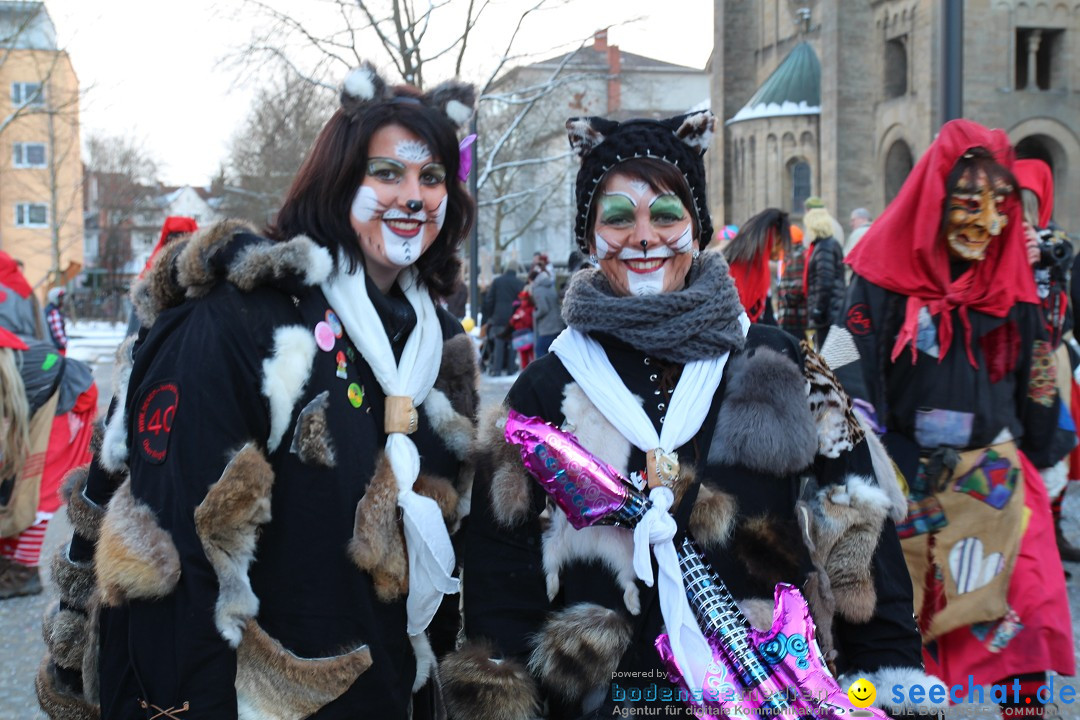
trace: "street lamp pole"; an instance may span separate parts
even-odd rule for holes
[[[942,7],[943,19],[942,42],[942,123],[962,117],[963,109],[963,36],[964,0],[944,0]]]
[[[470,315],[474,322],[477,322],[480,302],[478,281],[479,277],[479,232],[478,228],[480,220],[479,206],[477,207],[476,218],[470,233],[469,244],[469,289]],[[469,178],[470,192],[474,201],[478,203],[478,179],[479,169],[477,161],[478,155],[479,136],[469,149],[473,156],[474,160]],[[470,133],[477,134],[477,113],[473,113],[470,125]]]

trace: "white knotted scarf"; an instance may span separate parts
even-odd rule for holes
[[[618,375],[600,344],[588,336],[568,327],[552,343],[551,348],[591,401],[620,434],[645,453],[659,449],[671,453],[693,438],[703,424],[723,375],[730,354],[686,363],[675,389],[659,434],[640,403],[634,397]],[[663,486],[652,489],[650,495],[653,505],[634,530],[634,566],[636,575],[649,587],[654,581],[649,550],[650,545],[657,560],[659,575],[657,591],[673,654],[691,691],[700,690],[708,664],[712,661],[712,651],[696,621],[687,599],[673,539],[677,531],[676,523],[668,512],[674,500],[671,490]],[[751,323],[744,312],[739,319],[744,336]]]
[[[416,314],[417,323],[407,340],[399,362],[395,362],[395,356],[380,319],[367,293],[364,269],[358,266],[353,273],[337,272],[321,285],[323,293],[341,321],[349,337],[372,371],[386,396],[409,396],[415,408],[420,406],[435,383],[441,363],[442,334],[434,303],[426,289],[420,284],[417,271],[412,267],[402,270],[397,281]],[[415,636],[424,632],[438,608],[444,595],[459,592],[459,581],[451,575],[455,566],[455,555],[440,509],[434,500],[418,494],[412,489],[420,470],[420,458],[415,444],[406,433],[394,432],[387,435],[385,451],[398,487],[397,502],[402,511],[409,570],[409,591],[406,605],[409,636]],[[347,259],[341,255],[338,268],[346,267]]]

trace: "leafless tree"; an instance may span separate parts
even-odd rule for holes
[[[139,141],[121,136],[92,135],[87,139],[86,185],[88,213],[86,218],[91,232],[97,230],[99,243],[97,265],[105,271],[99,300],[119,311],[122,303],[114,302],[127,291],[128,265],[133,260],[132,235],[138,213],[157,192],[158,163]]]
[[[336,100],[335,94],[322,86],[308,82],[294,73],[286,71],[260,90],[244,123],[231,140],[228,158],[223,170],[221,189],[224,198],[220,211],[227,216],[243,218],[260,225],[271,221],[305,156],[321,128],[335,108]]]

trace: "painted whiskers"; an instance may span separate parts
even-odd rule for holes
[[[711,657],[686,658],[694,667],[685,672],[675,657],[668,634],[659,635],[655,643],[671,682],[682,690],[681,698],[702,717],[751,715],[766,711],[772,716],[829,718],[866,717],[888,720],[879,709],[856,709],[828,670],[815,639],[815,628],[805,599],[794,585],[782,583],[775,586],[773,624],[767,632],[754,629],[739,609],[733,596],[688,537],[676,543],[679,568],[689,607],[711,650]],[[575,437],[540,420],[510,410],[505,429],[506,440],[519,446],[524,465],[577,529],[594,525],[611,525],[634,529],[652,507],[652,501],[609,465],[596,458],[578,443]]]

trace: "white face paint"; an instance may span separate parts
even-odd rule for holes
[[[420,257],[424,240],[423,223],[427,223],[427,215],[423,210],[411,213],[392,208],[385,211],[382,216],[382,235],[385,245],[386,258],[395,266],[406,267],[414,263]]]
[[[682,288],[691,263],[694,239],[692,219],[676,193],[656,191],[640,178],[617,173],[606,178],[600,193],[593,230],[593,245],[601,269],[617,295],[647,295],[674,291]]]
[[[440,231],[443,227],[445,222],[448,196],[444,196],[438,207],[435,215],[435,219],[437,230]]]
[[[427,145],[421,141],[417,140],[401,140],[396,143],[395,148],[395,153],[398,159],[407,163],[422,164],[431,160],[431,153]]]
[[[676,239],[667,241],[666,247],[674,248],[674,252],[679,254],[692,252],[694,243],[691,224],[687,226],[683,232]]]
[[[628,266],[627,277],[627,285],[632,295],[640,296],[658,294],[664,291],[665,270],[666,262],[657,268],[647,272],[639,272]],[[651,250],[647,254],[639,249],[626,247],[620,250],[617,255],[618,259],[622,261],[658,261],[675,256],[675,252],[669,246],[660,246]]]
[[[360,222],[364,223],[370,221],[379,209],[379,202],[375,190],[371,187],[366,185],[362,185],[357,192],[351,207],[351,212],[353,217]]]

